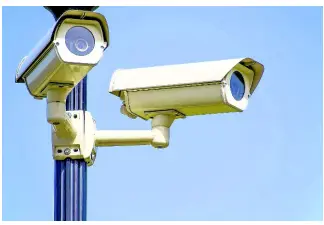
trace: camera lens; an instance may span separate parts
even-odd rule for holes
[[[230,88],[232,95],[234,98],[234,99],[238,101],[242,99],[245,93],[245,86],[244,79],[241,73],[237,71],[236,71],[231,75],[230,84]]]
[[[89,47],[88,43],[83,39],[78,39],[75,43],[75,47],[78,51],[83,52],[85,52]]]
[[[75,27],[70,28],[66,34],[65,38],[65,42],[68,49],[74,54],[80,56],[84,56],[89,54],[93,50],[95,45],[95,41],[94,37],[90,31],[87,28],[79,26],[75,26]]]

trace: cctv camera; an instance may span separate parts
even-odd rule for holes
[[[100,60],[104,51],[108,46],[109,37],[107,21],[103,15],[91,11],[69,10],[64,13],[57,21],[47,34],[32,51],[28,56],[24,58],[20,64],[16,74],[16,83],[26,83],[27,88],[32,96],[39,99],[46,98],[49,89],[58,88],[67,90],[67,93],[82,80],[85,76]]]
[[[245,110],[247,106],[249,98],[254,91],[260,80],[264,70],[263,65],[250,58],[235,59],[194,63],[175,65],[133,69],[122,69],[114,72],[110,85],[109,92],[120,97],[123,102],[122,111],[127,115],[131,117],[139,117],[146,120],[153,118],[156,114],[166,113],[173,114],[178,118],[189,116],[233,112],[241,112]]]

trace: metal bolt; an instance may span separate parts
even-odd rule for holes
[[[91,160],[93,160],[94,161],[96,157],[96,155],[93,151],[93,154],[92,152],[90,156]]]
[[[71,152],[72,151],[68,148],[66,148],[65,150],[64,148],[64,153],[65,155],[69,155]]]
[[[67,113],[67,114],[70,119],[72,116],[70,112]]]

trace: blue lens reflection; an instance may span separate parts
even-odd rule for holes
[[[92,34],[87,28],[79,26],[75,26],[68,30],[65,37],[65,42],[68,49],[74,54],[79,56],[83,56],[87,55],[93,51],[95,44],[95,40],[93,35]]]
[[[235,100],[240,101],[243,97],[245,93],[245,86],[244,79],[241,73],[237,71],[236,71],[231,75],[230,84],[230,88],[232,95],[233,96]]]

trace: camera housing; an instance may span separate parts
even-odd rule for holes
[[[258,85],[264,71],[263,65],[256,61],[250,58],[235,59],[194,63],[133,69],[119,69],[114,72],[109,88],[109,92],[121,98],[123,102],[122,112],[132,118],[140,117],[145,120],[153,118],[155,114],[167,113],[176,115],[176,118],[182,118],[188,116],[234,112],[241,112],[245,110],[248,104],[248,100]]]
[[[69,10],[62,14],[54,25],[31,52],[28,56],[24,57],[19,66],[16,73],[16,83],[26,83],[27,88],[32,96],[38,99],[46,98],[48,90],[54,88],[64,89],[64,92],[69,93],[86,75],[100,60],[103,55],[104,50],[108,47],[109,39],[108,25],[104,16],[96,12],[77,10]]]

